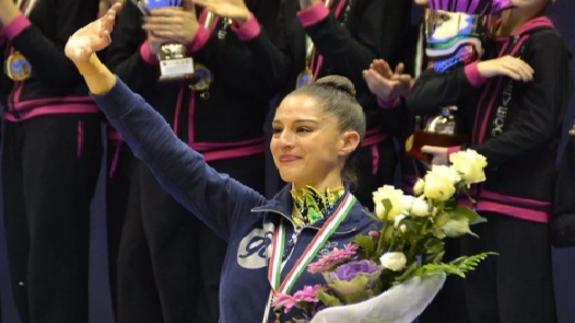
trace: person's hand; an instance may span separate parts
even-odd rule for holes
[[[512,56],[508,55],[495,59],[479,62],[477,66],[479,73],[485,78],[489,78],[497,76],[507,76],[514,80],[526,82],[533,80],[534,71],[532,67],[522,60]]]
[[[386,61],[382,59],[375,59],[370,65],[369,69],[363,71],[364,78],[371,92],[380,98],[385,100],[391,98],[405,95],[409,90],[413,82],[413,80],[410,75],[404,73],[404,64],[399,63],[394,72]]]
[[[575,137],[575,122],[572,127],[569,131],[569,133],[570,135]]]
[[[302,10],[307,9],[316,5],[322,1],[320,0],[299,0],[300,5],[300,9]]]
[[[0,0],[0,26],[5,26],[9,24],[10,22],[21,14],[20,10],[18,9],[13,0]]]
[[[151,44],[156,40],[165,40],[183,44],[191,42],[195,37],[199,28],[199,24],[196,16],[195,7],[191,0],[186,0],[183,4],[183,8],[170,7],[154,9],[150,11],[150,16],[144,18],[144,22],[143,29],[154,37],[147,39],[150,41],[152,52],[154,48]]]
[[[147,39],[150,50],[153,54],[157,55],[160,53],[162,45],[168,43],[173,42],[173,40],[160,37],[156,36],[154,33],[148,32],[148,36]]]
[[[92,22],[75,32],[68,40],[65,47],[65,53],[67,57],[71,59],[74,63],[79,64],[88,61],[93,54],[107,47],[111,42],[110,34],[112,32],[116,16],[121,8],[121,3],[116,3],[110,8],[104,16]]]
[[[193,2],[203,7],[217,15],[226,18],[230,18],[235,22],[240,25],[244,24],[246,21],[252,17],[252,14],[246,5],[244,0],[196,0]]]
[[[431,164],[434,165],[448,165],[449,163],[449,155],[448,148],[444,147],[434,146],[424,145],[421,149],[422,152],[425,153],[432,155],[432,160]]]

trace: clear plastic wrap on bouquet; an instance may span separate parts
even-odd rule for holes
[[[432,275],[420,277],[415,277],[405,282],[395,286],[389,289],[378,296],[356,304],[331,307],[319,311],[310,322],[313,323],[410,323],[418,317],[434,298],[445,282],[446,276],[444,273],[441,273]]]

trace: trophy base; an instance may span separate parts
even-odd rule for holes
[[[415,130],[413,134],[406,140],[405,149],[408,156],[415,159],[429,163],[432,161],[432,155],[421,152],[421,148],[426,145],[432,146],[447,147],[457,146],[469,142],[468,136],[460,134],[451,135],[435,133],[421,130]]]
[[[186,57],[186,58],[163,60],[160,61],[160,76],[159,80],[163,82],[178,81],[192,79],[194,78],[194,65],[192,57]]]

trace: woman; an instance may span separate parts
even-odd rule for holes
[[[98,103],[135,153],[149,165],[159,181],[177,200],[227,241],[228,245],[221,282],[220,315],[221,322],[267,322],[282,314],[270,312],[271,281],[276,289],[292,292],[305,285],[319,283],[321,278],[305,272],[306,265],[324,249],[341,248],[359,233],[367,233],[372,223],[356,200],[344,187],[347,172],[346,161],[359,145],[365,133],[365,120],[362,110],[353,97],[351,84],[337,77],[327,78],[316,84],[296,90],[284,99],[277,110],[273,123],[274,135],[270,146],[275,163],[283,180],[291,183],[274,198],[268,201],[257,192],[210,168],[199,154],[177,139],[165,121],[140,97],[135,95],[100,62],[94,52],[107,46],[115,15],[120,6],[115,5],[104,18],[81,29],[70,39],[66,49],[67,55],[75,62]],[[310,191],[322,192],[317,209],[301,207],[296,197]],[[268,258],[274,253],[279,256],[268,265]],[[295,265],[305,255],[310,256]],[[278,271],[284,261],[283,272]],[[320,218],[311,217],[318,213]],[[291,237],[285,240],[280,237]]]
[[[52,0],[20,1],[0,0],[0,13],[2,60],[7,72],[0,75],[0,91],[9,91],[4,113],[3,182],[4,210],[13,288],[23,322],[86,322],[88,318],[89,209],[99,169],[101,149],[100,129],[101,116],[74,66],[64,55],[63,47],[67,39],[76,30],[97,17],[99,0],[78,1],[74,0],[56,1]]]
[[[152,9],[147,17],[132,3],[127,3],[119,15],[108,52],[106,64],[134,91],[140,94],[170,123],[175,134],[204,156],[209,165],[258,191],[263,191],[264,167],[263,119],[268,112],[269,101],[287,82],[292,67],[283,12],[284,0],[228,0],[208,1],[211,13],[199,6],[202,2],[185,0],[182,8],[171,7]],[[120,323],[142,323],[217,322],[219,278],[226,246],[224,242],[162,189],[147,166],[137,160],[132,165],[133,180],[131,184],[130,205],[123,228],[117,264],[118,276],[118,293],[117,318]],[[191,86],[189,78],[168,82],[159,82],[161,64],[157,58],[162,44],[170,42],[185,44],[198,72],[205,77]],[[194,297],[199,293],[204,294],[201,298]]]
[[[467,145],[487,157],[489,165],[486,171],[487,181],[471,191],[477,201],[475,207],[489,221],[476,229],[480,239],[463,239],[462,253],[472,253],[478,250],[491,250],[501,253],[498,257],[489,259],[466,279],[466,299],[470,322],[556,322],[551,265],[549,227],[555,184],[555,159],[565,111],[571,92],[572,77],[569,71],[569,54],[561,37],[549,19],[542,15],[552,0],[513,0],[514,8],[504,12],[494,42],[486,47],[484,60],[440,75],[430,71],[424,73],[416,83],[407,101],[407,107],[416,113],[426,113],[428,109],[447,104],[457,104],[461,109],[467,129],[471,129],[471,143]],[[460,148],[427,147],[426,151],[434,155],[433,163],[446,163],[450,153]]]

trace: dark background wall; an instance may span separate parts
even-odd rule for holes
[[[575,248],[569,248],[567,249],[558,249],[554,251],[554,260],[556,299],[559,319],[559,323],[575,323]],[[551,9],[551,16],[564,37],[571,52],[575,54],[575,0],[558,0]],[[571,99],[569,119],[572,120],[575,115],[575,99]],[[572,71],[575,71],[575,59],[571,60]],[[572,192],[573,198],[575,198],[575,192]],[[575,173],[575,165],[573,167]]]

